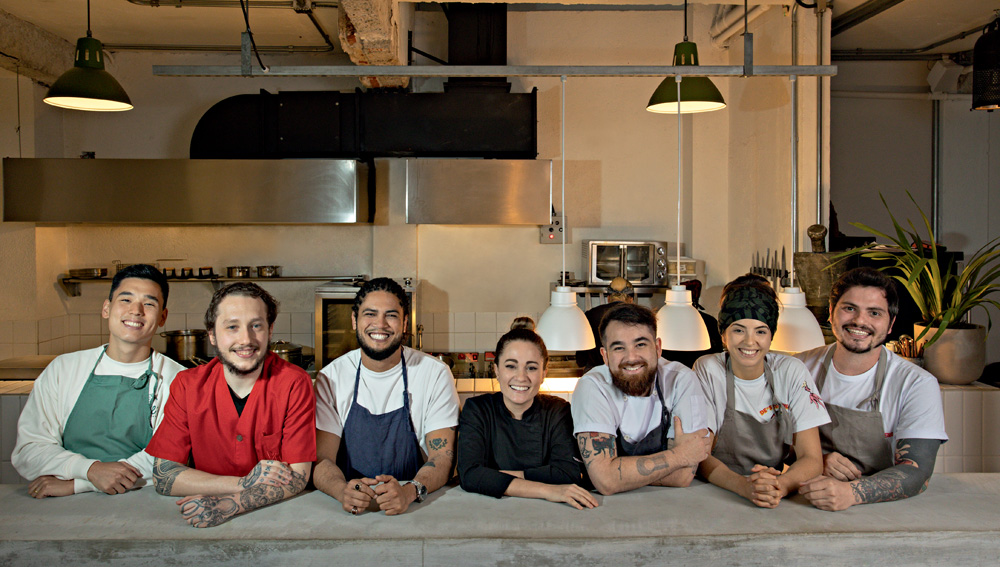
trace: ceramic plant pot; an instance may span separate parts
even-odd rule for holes
[[[924,354],[925,368],[943,384],[965,385],[975,381],[982,375],[986,359],[986,328],[977,324],[975,327],[967,329],[946,329],[935,343],[925,347]],[[915,323],[913,336],[917,337],[926,327]],[[931,327],[924,339],[932,337],[937,329]]]

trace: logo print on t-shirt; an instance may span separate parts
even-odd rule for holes
[[[804,381],[802,385],[804,389],[809,395],[809,401],[815,405],[818,410],[824,407],[824,404],[821,398],[809,388],[808,383]]]

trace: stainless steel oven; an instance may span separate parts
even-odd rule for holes
[[[358,347],[356,336],[351,323],[352,309],[355,297],[362,283],[368,279],[366,276],[350,276],[333,280],[317,286],[315,293],[315,347],[316,369],[320,370],[336,358]],[[410,304],[409,323],[407,331],[408,335],[404,343],[408,346],[412,346],[416,328],[415,313],[415,286],[412,278],[395,278],[405,290]]]
[[[666,285],[667,279],[668,243],[661,241],[604,241],[584,240],[583,245],[584,260],[588,268],[587,284],[592,285],[608,285],[615,277],[623,277],[634,285],[642,285],[653,286]]]

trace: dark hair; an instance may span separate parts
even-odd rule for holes
[[[167,279],[162,272],[153,266],[146,264],[134,264],[124,267],[116,273],[112,280],[111,289],[109,293],[109,301],[113,299],[114,293],[120,286],[123,280],[127,278],[133,278],[144,279],[152,281],[158,285],[161,291],[163,298],[163,304],[160,308],[165,308],[169,294],[169,285]]]
[[[641,326],[648,327],[655,338],[656,334],[657,323],[656,316],[651,310],[638,304],[621,302],[623,303],[615,303],[604,315],[599,325],[599,333],[601,337],[601,343],[606,345],[607,341],[605,340],[606,330],[610,323],[617,322],[632,326]]]
[[[720,298],[720,307],[725,301],[727,296],[737,289],[748,288],[753,288],[759,291],[777,303],[779,298],[768,280],[762,276],[755,274],[748,273],[738,277],[725,285]]]
[[[375,291],[382,291],[390,293],[396,296],[401,305],[404,317],[408,317],[410,308],[408,298],[403,287],[394,280],[386,277],[380,277],[365,282],[361,287],[357,293],[351,310],[356,318],[361,305],[368,294]]]
[[[529,317],[523,316],[515,319],[512,323],[509,331],[502,336],[496,345],[495,354],[495,360],[499,361],[502,353],[512,341],[523,341],[528,342],[536,346],[539,350],[543,359],[543,368],[547,368],[549,356],[546,346],[540,336],[534,331],[535,327],[535,322]]]
[[[831,309],[835,307],[843,295],[851,288],[861,286],[878,288],[883,291],[888,305],[888,312],[891,319],[895,319],[899,310],[899,298],[894,282],[880,270],[868,267],[859,267],[843,273],[832,285],[830,297],[830,305]]]
[[[241,281],[232,283],[215,292],[206,311],[204,321],[206,330],[213,331],[218,315],[218,308],[223,299],[231,295],[236,295],[255,298],[262,300],[266,306],[268,327],[272,326],[277,317],[279,302],[259,285],[252,282]]]

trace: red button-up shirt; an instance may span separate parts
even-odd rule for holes
[[[263,364],[262,371],[246,401],[242,414],[237,413],[220,361],[217,357],[208,364],[178,373],[171,386],[163,420],[146,449],[152,456],[184,464],[191,458],[196,469],[218,475],[245,476],[260,460],[278,460],[289,464],[316,461],[315,428],[315,397],[310,378],[303,370],[269,353]]]

